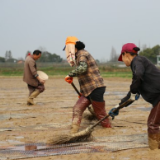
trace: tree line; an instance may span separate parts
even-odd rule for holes
[[[41,57],[38,61],[39,62],[54,62],[59,63],[63,61],[63,58],[62,58],[58,55],[55,53],[53,53],[53,54],[47,51],[43,51]],[[12,52],[10,51],[6,51],[5,56],[6,57],[0,57],[0,62],[12,62],[14,63],[20,60],[24,61],[24,59],[22,58],[16,59],[12,57]],[[26,54],[25,55],[25,59],[26,57],[27,56],[29,56],[27,55],[32,53],[29,51],[28,50]]]
[[[160,55],[160,45],[157,45],[151,48],[150,48],[145,45],[145,48],[143,45],[142,49],[139,53],[139,55],[147,57],[149,60],[155,64],[157,63],[157,55]],[[58,55],[55,53],[53,53],[53,54],[47,51],[42,51],[42,55],[40,59],[37,61],[42,62],[54,62],[59,63],[63,61],[63,58],[62,58]],[[5,56],[6,57],[0,57],[0,62],[16,62],[20,60],[25,60],[22,58],[17,59],[13,58],[12,53],[11,51],[6,51]],[[110,60],[106,62],[117,62],[118,58],[120,53],[117,54],[115,49],[116,48],[112,47],[110,55]],[[28,51],[27,52],[25,55],[25,59],[26,57],[26,56],[30,53],[32,52]],[[101,61],[97,60],[95,61],[99,62]]]

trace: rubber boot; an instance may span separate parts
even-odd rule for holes
[[[94,112],[96,115],[96,116],[98,119],[99,120],[103,118],[107,115],[106,113],[105,106],[105,102],[106,101],[102,102],[93,101],[91,102],[94,110]],[[107,118],[101,122],[101,124],[102,126],[107,128],[111,128],[111,124],[108,118]]]
[[[40,93],[40,91],[36,89],[28,98],[27,103],[27,105],[34,105],[34,103],[33,99],[37,97]]]
[[[97,116],[96,115],[92,106],[90,106],[92,105],[88,106],[88,109],[93,116]]]
[[[80,127],[80,125],[75,123],[75,124],[72,122],[71,130],[70,133],[73,134],[78,132]]]
[[[72,121],[71,132],[70,130],[71,134],[77,133],[79,131],[80,125],[82,119],[82,115],[85,109],[89,106],[90,102],[88,99],[82,96],[78,99],[78,100],[74,107],[73,108],[73,116]]]
[[[152,108],[149,115],[147,124],[148,126],[148,140],[149,148],[152,150],[156,149],[160,149],[160,101],[157,105]]]
[[[152,134],[148,133],[148,144],[150,149],[152,150],[156,149],[160,149],[160,133]]]

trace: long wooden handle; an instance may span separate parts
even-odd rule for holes
[[[80,97],[81,95],[80,93],[74,84],[73,81],[71,84],[72,86],[75,90]]]
[[[134,102],[134,100],[130,99],[127,100],[127,101],[120,105],[112,111],[114,112],[112,113],[116,112],[127,105],[128,104],[130,104]],[[92,129],[95,127],[104,120],[110,116],[109,114],[107,115],[100,120],[90,127]]]

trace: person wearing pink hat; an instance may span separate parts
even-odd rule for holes
[[[127,95],[127,96],[123,98],[119,104],[119,105],[123,103],[129,99],[132,93],[133,94],[138,94],[142,96],[144,100],[150,103],[153,107],[150,112],[148,119],[147,126],[148,124],[148,143],[151,150],[156,149],[160,149],[160,70],[151,62],[145,57],[138,55],[138,51],[140,50],[135,44],[131,43],[128,43],[123,45],[120,56],[119,55],[118,61],[122,61],[124,62],[126,66],[131,67],[132,73],[132,82],[130,86],[130,90]],[[111,108],[110,114],[114,116],[118,115],[118,113],[113,113]]]

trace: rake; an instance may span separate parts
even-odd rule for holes
[[[90,141],[92,138],[91,134],[94,128],[104,120],[110,116],[109,114],[107,115],[103,118],[97,122],[95,124],[88,127],[86,129],[74,134],[68,135],[66,134],[54,136],[51,140],[48,141],[48,144],[51,145],[62,144],[71,143],[83,141]],[[136,100],[131,98],[129,99],[125,102],[120,105],[111,112],[115,113],[124,107],[129,105],[135,101]]]

